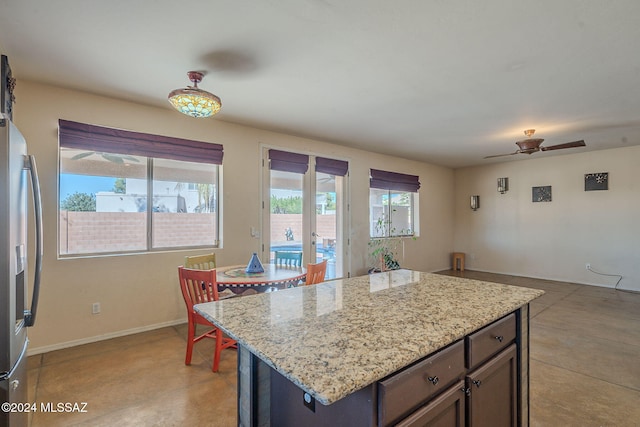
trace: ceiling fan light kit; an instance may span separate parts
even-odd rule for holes
[[[583,140],[575,141],[546,147],[541,145],[544,139],[538,138],[531,138],[535,132],[535,129],[528,129],[523,132],[527,138],[527,139],[515,142],[520,149],[511,153],[487,156],[483,159],[507,156],[518,154],[532,154],[539,151],[545,151],[581,147],[587,146]]]
[[[182,113],[193,117],[200,118],[210,117],[218,113],[222,107],[220,98],[213,94],[198,88],[197,84],[202,81],[204,74],[196,71],[189,71],[187,74],[190,80],[194,85],[186,88],[173,90],[168,96],[168,99],[175,109]]]

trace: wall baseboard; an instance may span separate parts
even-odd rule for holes
[[[573,281],[566,278],[559,278],[546,276],[524,275],[519,272],[515,272],[487,270],[481,268],[477,268],[466,268],[466,270],[485,273],[489,273],[503,275],[525,278],[529,278],[543,280],[547,280],[582,285],[614,289],[616,285],[591,282],[585,282]],[[617,287],[619,291],[640,292],[640,290]],[[447,266],[447,267],[430,271],[431,273],[435,273],[439,271],[451,270],[451,266]]]
[[[186,323],[187,318],[155,324],[141,327],[118,331],[112,333],[89,337],[76,340],[59,343],[47,346],[37,347],[28,349],[27,356],[36,355],[53,351],[106,340],[134,334]]]
[[[560,278],[549,276],[525,275],[519,272],[496,272],[496,271],[473,268],[474,269],[469,268],[469,270],[473,271],[505,275],[524,278],[529,278],[541,280],[546,280],[560,282],[565,282],[565,283],[582,285],[609,288],[613,289],[614,285],[600,283],[579,281],[574,281],[567,278]]]

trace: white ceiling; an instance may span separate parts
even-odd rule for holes
[[[483,156],[516,151],[515,140],[524,139],[523,130],[534,127],[546,146],[584,139],[588,147],[532,154],[531,158],[640,144],[640,0],[254,0],[94,0],[0,0],[0,50],[7,55],[16,79],[36,81],[171,109],[166,97],[171,90],[190,84],[185,73],[192,69],[207,73],[200,87],[221,97],[224,109],[214,118],[193,120],[222,120],[453,167],[530,158],[523,154],[484,161]]]

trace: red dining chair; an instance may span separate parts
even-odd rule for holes
[[[179,277],[182,294],[187,308],[188,316],[188,329],[187,348],[185,360],[185,365],[190,365],[191,361],[194,344],[199,341],[205,338],[211,338],[215,339],[215,344],[214,357],[212,371],[217,373],[222,349],[230,348],[237,348],[237,344],[235,340],[223,336],[222,331],[194,310],[194,305],[196,304],[215,301],[219,300],[216,271],[215,269],[207,270],[201,270],[189,269],[179,266]],[[196,325],[204,325],[211,329],[200,335],[196,336]]]
[[[316,284],[324,281],[327,265],[327,260],[323,260],[322,262],[314,264],[308,264],[307,267],[306,281],[305,284],[308,285]]]

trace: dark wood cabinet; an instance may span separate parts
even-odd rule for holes
[[[278,373],[271,369],[271,425],[284,426],[368,426],[385,427],[389,426],[416,427],[504,427],[528,425],[528,416],[522,412],[522,399],[528,399],[528,380],[522,377],[521,350],[522,333],[518,317],[522,314],[518,311],[496,321],[437,352],[391,375],[328,406],[317,403],[302,390]]]
[[[512,313],[482,328],[466,337],[466,365],[468,369],[473,369],[486,361],[491,357],[498,353],[516,340],[516,318],[515,313]]]
[[[511,346],[478,368],[467,375],[464,381],[459,381],[434,399],[416,411],[395,426],[401,427],[511,427],[517,425],[517,384],[516,369],[517,357],[516,344]]]
[[[396,425],[399,427],[465,427],[466,406],[465,403],[465,383],[460,381],[429,403],[412,414]]]
[[[466,387],[468,391],[467,406],[467,414],[470,427],[508,427],[517,425],[517,357],[516,344],[512,345],[477,369],[468,374],[466,378]]]
[[[407,415],[463,377],[465,373],[464,360],[464,341],[460,340],[454,344],[378,383],[378,422],[380,426],[385,427],[393,424]]]
[[[438,397],[404,419],[399,425],[408,426],[432,426],[507,427],[516,426],[518,418],[517,357],[516,332],[517,328],[516,315],[512,313],[465,337],[463,348],[462,341],[455,345],[433,355],[427,359],[445,360],[450,363],[456,359],[452,357],[454,347],[457,355],[464,347],[466,370],[454,370],[461,375],[454,379],[465,380],[448,389]],[[416,400],[416,393],[419,389],[416,382],[422,381],[428,383],[428,379],[415,374],[411,379],[407,378],[420,363],[411,368],[407,369],[391,378],[403,378],[407,386],[395,388],[413,390],[413,396],[407,393],[403,398],[396,396],[396,401],[409,402]],[[379,417],[380,426],[390,425],[383,418]],[[461,410],[465,416],[458,415]]]

